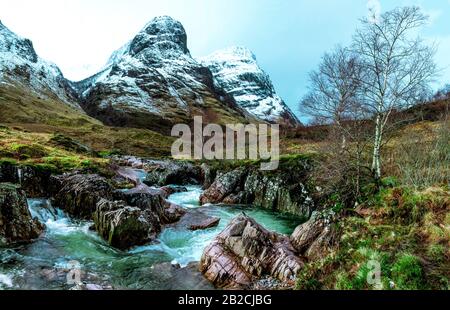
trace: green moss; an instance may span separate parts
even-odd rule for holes
[[[439,262],[444,262],[446,258],[446,254],[447,250],[445,246],[441,244],[432,244],[428,247],[427,252],[428,258],[433,261],[436,262],[441,263]]]
[[[60,172],[60,168],[59,170],[55,165],[51,164],[39,163],[25,163],[24,165],[32,168],[36,170],[37,171],[43,172],[58,173]]]
[[[48,152],[44,147],[38,144],[24,144],[12,143],[9,147],[14,157],[22,159],[35,158],[40,158],[45,156],[49,153]]]
[[[85,154],[89,154],[93,153],[92,149],[76,140],[72,138],[59,133],[53,136],[50,140],[51,142],[60,147],[68,151],[73,151],[77,153]]]
[[[16,165],[18,164],[17,160],[10,158],[3,158],[1,159],[0,160],[0,165],[8,164],[9,165]]]
[[[392,279],[398,289],[415,290],[424,288],[423,277],[423,272],[421,264],[419,258],[409,253],[405,253],[400,255],[392,267],[391,272]]]

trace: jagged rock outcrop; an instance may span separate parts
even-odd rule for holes
[[[138,207],[142,210],[150,211],[157,216],[161,225],[170,224],[179,221],[186,211],[181,207],[165,200],[165,194],[162,190],[151,188],[143,184],[142,184],[137,187],[123,193],[123,198],[129,205]]]
[[[277,94],[271,81],[269,76],[260,68],[257,62],[256,57],[251,51],[243,47],[233,47],[218,51],[209,56],[200,59],[201,63],[208,67],[213,74],[215,86],[219,89],[233,97],[236,102],[249,113],[263,120],[275,123],[279,123],[290,126],[297,126],[301,123]]]
[[[217,178],[205,192],[201,195],[200,200],[202,204],[211,203],[217,204],[218,203],[222,203],[237,204],[246,202],[244,190],[245,181],[247,177],[249,172],[246,167],[242,167],[222,174],[217,177]]]
[[[291,243],[298,252],[310,260],[318,259],[325,256],[335,248],[337,241],[338,232],[334,224],[335,220],[333,215],[318,212],[314,212],[309,220],[295,229],[290,238]]]
[[[82,111],[76,100],[76,94],[57,66],[49,62],[44,60],[37,55],[30,40],[21,38],[15,34],[0,22],[0,86],[14,86],[21,85],[25,87],[30,91],[35,93],[42,98],[56,98],[68,105],[80,111]]]
[[[32,218],[28,207],[25,193],[18,186],[8,183],[0,183],[0,246],[5,245],[30,241],[37,238],[42,232],[44,228],[37,220]]]
[[[202,256],[200,264],[200,270],[206,278],[219,288],[245,288],[264,276],[269,276],[287,283],[294,284],[296,274],[303,266],[303,261],[296,253],[295,249],[291,246],[288,237],[267,230],[250,218],[244,215],[241,215],[232,220],[225,230],[221,232],[205,250]]]
[[[106,67],[99,73],[85,80],[75,84],[81,99],[81,104],[87,113],[109,125],[146,128],[169,133],[173,124],[182,123],[190,123],[194,115],[203,115],[206,121],[225,122],[229,120],[244,120],[247,114],[226,95],[215,88],[212,75],[208,68],[200,64],[191,57],[187,45],[187,35],[181,23],[167,16],[154,18],[128,43],[112,55]]]
[[[95,212],[97,204],[102,198],[113,200],[114,196],[114,189],[110,183],[105,178],[98,175],[89,174],[85,175],[79,174],[52,176],[52,181],[55,185],[55,194],[52,200],[53,205],[65,211],[69,214],[76,217],[86,219],[91,219],[93,213]]]
[[[239,204],[251,204],[263,208],[309,218],[315,208],[313,197],[313,190],[308,179],[309,173],[311,169],[311,165],[308,160],[300,158],[293,163],[281,164],[279,169],[274,171],[262,171],[258,169],[258,166],[249,164],[229,170],[219,170],[215,172],[216,177],[211,186],[204,191],[200,198],[202,204],[210,203]]]

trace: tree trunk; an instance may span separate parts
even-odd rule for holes
[[[345,134],[345,133],[342,134],[342,138],[341,147],[342,151],[346,151],[345,150],[347,146],[347,140]]]
[[[372,169],[374,177],[377,182],[381,179],[381,155],[382,133],[382,124],[381,115],[377,115],[376,119],[375,128],[374,144],[373,151],[373,156]]]

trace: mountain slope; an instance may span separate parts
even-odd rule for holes
[[[69,82],[66,80],[57,66],[40,58],[36,53],[30,40],[21,38],[12,32],[0,22],[0,85],[15,86],[20,85],[28,89],[42,98],[53,99],[57,99],[72,107],[82,111],[76,100],[75,93],[71,87]]]
[[[263,120],[275,123],[280,123],[291,126],[299,125],[299,121],[277,94],[271,81],[269,76],[260,68],[253,53],[248,49],[241,47],[234,47],[218,51],[209,56],[200,59],[201,63],[208,67],[213,73],[216,88],[221,89],[226,93],[232,96],[237,103],[249,113]]]
[[[148,128],[165,132],[169,132],[173,124],[180,123],[190,123],[194,115],[203,115],[207,122],[216,122],[224,124],[228,122],[244,121],[253,118],[248,115],[229,97],[215,88],[211,72],[192,58],[187,47],[187,36],[182,24],[169,17],[159,17],[154,19],[131,41],[113,54],[104,70],[90,78],[74,84],[81,97],[81,104],[88,114],[111,125]]]

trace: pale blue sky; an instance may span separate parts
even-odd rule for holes
[[[306,91],[308,72],[316,68],[323,53],[337,44],[348,44],[360,18],[367,15],[368,2],[379,4],[382,11],[403,5],[420,5],[431,17],[431,24],[421,32],[424,37],[437,42],[440,46],[436,61],[443,70],[439,84],[450,83],[450,0],[291,0],[167,0],[163,1],[141,0],[0,0],[0,20],[13,31],[32,40],[38,53],[43,57],[56,63],[67,77],[74,80],[82,79],[97,71],[101,67],[112,52],[130,39],[154,16],[169,15],[183,23],[188,34],[188,45],[194,57],[204,56],[216,50],[233,45],[241,45],[250,48],[256,55],[261,66],[271,77],[277,90],[294,112],[298,114],[298,102]]]

